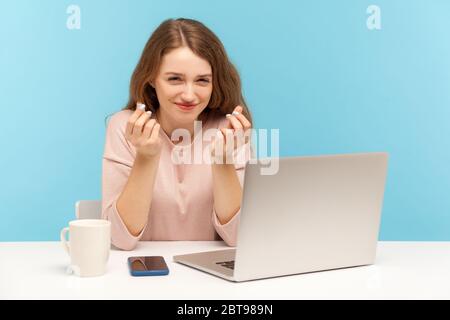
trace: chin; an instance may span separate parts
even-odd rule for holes
[[[177,114],[181,115],[181,117],[186,118],[195,118],[202,113],[203,109],[198,107],[195,107],[191,110],[182,110],[177,107],[175,107],[175,110]]]
[[[176,111],[176,118],[180,120],[178,121],[187,122],[194,121],[198,117],[200,113],[195,112],[190,112]]]

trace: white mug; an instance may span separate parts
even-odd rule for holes
[[[110,237],[111,233],[111,222],[106,220],[98,219],[82,219],[69,222],[69,227],[62,228],[60,236],[63,246],[71,258],[71,264],[69,269],[77,275],[83,277],[100,276],[106,272],[106,265],[109,258],[110,246],[111,241]],[[69,232],[69,245],[66,239],[66,232]]]

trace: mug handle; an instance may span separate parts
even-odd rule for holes
[[[70,255],[70,251],[69,246],[66,239],[66,235],[69,231],[69,227],[66,227],[61,230],[60,237],[62,244],[67,253]]]

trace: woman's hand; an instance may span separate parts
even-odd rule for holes
[[[250,134],[251,124],[242,113],[243,109],[241,106],[237,106],[234,110],[232,114],[227,114],[228,124],[227,128],[220,128],[216,136],[211,143],[211,158],[213,159],[212,163],[227,164],[231,164],[236,161],[233,157],[234,151],[246,144],[250,141]]]
[[[161,138],[159,136],[160,124],[154,119],[150,119],[151,115],[151,111],[144,112],[146,106],[138,102],[136,109],[128,120],[126,127],[125,136],[136,149],[137,155],[147,158],[153,157],[159,154],[162,148]]]

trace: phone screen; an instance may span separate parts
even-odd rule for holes
[[[138,257],[129,257],[128,260],[131,271],[136,273],[143,274],[156,274],[162,275],[168,273],[168,268],[164,259],[162,256],[142,256]]]

